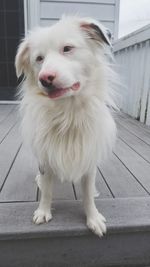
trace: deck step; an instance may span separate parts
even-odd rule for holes
[[[136,266],[150,266],[150,197],[145,198],[131,198],[107,199],[97,200],[96,203],[98,208],[107,219],[107,234],[101,239],[96,236],[87,229],[85,225],[85,218],[83,214],[82,206],[80,201],[61,201],[53,203],[53,219],[50,223],[37,226],[32,223],[32,215],[37,206],[37,202],[13,203],[0,203],[0,266],[5,267],[18,267],[22,266],[35,267],[85,267]]]

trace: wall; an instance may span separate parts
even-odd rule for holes
[[[110,29],[115,38],[117,38],[118,32],[119,9],[119,0],[51,0],[53,1],[47,0],[24,0],[27,12],[26,17],[26,21],[27,29],[30,29],[36,25],[40,24],[42,26],[50,25],[57,21],[63,14],[78,14],[82,16],[89,16],[99,20],[107,27]]]

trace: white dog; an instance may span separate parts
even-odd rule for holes
[[[73,182],[81,179],[83,194],[83,201],[88,227],[100,237],[106,232],[105,218],[100,214],[95,205],[93,193],[94,189],[96,170],[96,166],[106,155],[112,149],[116,135],[116,127],[108,106],[111,101],[109,93],[111,84],[110,77],[112,72],[108,65],[105,55],[109,44],[109,40],[106,29],[96,21],[88,18],[64,17],[61,20],[51,27],[40,28],[36,29],[27,36],[20,45],[18,51],[16,58],[16,70],[18,78],[23,72],[25,77],[21,90],[22,94],[21,108],[23,113],[22,125],[24,138],[32,147],[34,153],[38,161],[40,173],[37,177],[38,185],[41,191],[41,197],[38,209],[34,213],[33,221],[37,224],[47,222],[52,219],[51,209],[52,193],[52,183],[56,176],[62,181],[66,180]]]

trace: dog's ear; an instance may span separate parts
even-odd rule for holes
[[[104,43],[110,46],[111,46],[111,34],[109,30],[105,28],[102,24],[95,20],[89,18],[85,18],[80,20],[80,28],[86,32],[88,34],[89,38],[94,40],[100,43]]]
[[[27,75],[27,71],[29,67],[29,43],[27,39],[23,40],[22,42],[19,46],[15,60],[16,74],[18,78],[23,74]]]

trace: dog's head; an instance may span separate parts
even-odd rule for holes
[[[16,57],[15,65],[16,67],[16,72],[18,77],[23,73],[27,79],[32,81],[36,88],[36,92],[54,99],[74,95],[82,91],[90,81],[93,69],[97,67],[98,58],[105,45],[110,45],[109,35],[106,29],[98,22],[92,19],[86,18],[66,17],[51,27],[39,28],[30,33],[23,41],[20,45]]]

